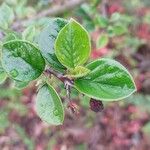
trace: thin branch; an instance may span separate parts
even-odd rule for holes
[[[76,7],[87,1],[88,0],[74,0],[67,2],[64,4],[60,6],[61,5],[53,7],[48,9],[41,12],[35,16],[31,17],[30,19],[16,22],[13,24],[12,28],[15,29],[19,28],[20,26],[24,26],[24,24],[26,24],[31,21],[42,18],[42,17],[49,16],[56,16],[70,10],[72,10]]]
[[[70,101],[71,88],[73,87],[74,81],[71,79],[67,77],[62,74],[55,71],[51,68],[49,68],[45,70],[45,73],[49,75],[53,75],[54,76],[64,83],[65,88],[67,93],[67,101],[69,107]]]
[[[51,68],[49,68],[45,70],[45,74],[46,73],[49,75],[53,75],[61,81],[66,85],[73,86],[73,80],[67,77],[62,74],[55,71]]]

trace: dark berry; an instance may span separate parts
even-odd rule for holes
[[[95,112],[101,112],[104,108],[102,101],[91,98],[90,101],[90,109]]]

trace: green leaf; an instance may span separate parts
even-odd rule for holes
[[[59,125],[63,123],[64,117],[64,111],[62,103],[60,98],[57,93],[53,87],[47,84],[43,85],[39,90],[37,95],[36,104],[36,109],[37,113],[42,120],[50,124],[57,125]]]
[[[118,36],[123,34],[127,33],[128,30],[127,27],[122,24],[118,25],[113,26],[113,30],[114,34]]]
[[[14,19],[14,16],[13,9],[12,9],[7,5],[4,3],[3,3],[0,8],[0,26],[1,28],[6,29],[8,28],[8,25],[12,23]]]
[[[85,67],[82,66],[78,66],[73,69],[70,69],[67,75],[66,76],[70,78],[80,78],[86,75],[91,71]]]
[[[108,44],[109,40],[108,35],[106,34],[100,34],[100,35],[97,41],[97,48],[102,48],[106,46]]]
[[[45,67],[45,63],[43,58],[40,53],[40,52],[35,46],[30,43],[26,41],[17,40],[13,40],[4,44],[2,48],[2,65],[3,67],[10,77],[16,80],[26,82],[31,81],[39,77],[43,71]]]
[[[102,28],[106,28],[108,25],[109,24],[109,20],[106,18],[102,16],[101,17],[98,13],[98,15],[96,15],[96,19],[95,20],[96,24],[100,26]]]
[[[35,26],[32,25],[30,26],[24,30],[24,32],[22,34],[22,38],[25,40],[31,41],[32,42],[33,41],[36,34]]]
[[[99,59],[87,65],[87,68],[91,70],[91,72],[86,76],[81,79],[79,79],[75,80],[75,88],[86,95],[93,98],[100,100],[109,101],[116,101],[124,98],[131,95],[132,93],[136,91],[136,88],[133,80],[131,76],[125,67],[124,67],[119,63],[113,60],[109,59]]]
[[[89,36],[86,30],[78,23],[73,19],[71,19],[69,23],[64,27],[63,28],[59,33],[55,43],[55,53],[58,59],[65,67],[70,68],[75,68],[76,66],[84,64],[87,60],[90,54],[91,49],[90,40]]]
[[[6,72],[4,70],[1,66],[0,68],[0,84],[1,84],[6,80],[7,76]]]
[[[63,71],[65,68],[58,60],[56,56],[55,55],[54,49],[54,45],[56,38],[57,37],[59,32],[67,23],[68,22],[64,19],[58,18],[54,18],[56,19],[51,19],[49,25],[43,29],[43,30],[40,34],[38,39],[38,43],[42,54],[43,56],[51,66],[55,69],[59,71]]]

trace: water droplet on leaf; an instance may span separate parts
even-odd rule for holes
[[[16,69],[14,69],[10,71],[10,73],[14,78],[18,76],[19,73],[18,72]]]
[[[59,113],[57,109],[56,108],[53,112],[54,115],[57,116],[59,115]]]

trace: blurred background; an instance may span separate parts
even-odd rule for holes
[[[71,100],[75,103],[79,113],[74,115],[66,108],[65,120],[63,126],[50,126],[40,120],[35,111],[36,83],[32,82],[29,86],[22,90],[14,89],[14,82],[7,78],[0,86],[0,150],[150,150],[150,0],[0,0],[0,43],[7,41],[10,37],[15,36],[22,37],[27,40],[34,42],[38,34],[49,22],[49,17],[62,17],[68,19],[72,17],[79,21],[88,31],[91,37],[92,47],[91,60],[103,57],[108,57],[119,61],[128,69],[133,76],[137,86],[138,91],[130,97],[118,102],[104,103],[104,108],[101,112],[95,113],[90,109],[88,97],[84,97],[74,90],[72,91]],[[53,78],[52,82],[64,101],[66,97],[66,91],[61,89],[63,85],[54,79]],[[4,31],[8,34],[4,35],[2,31]],[[2,75],[0,78],[4,78]]]

